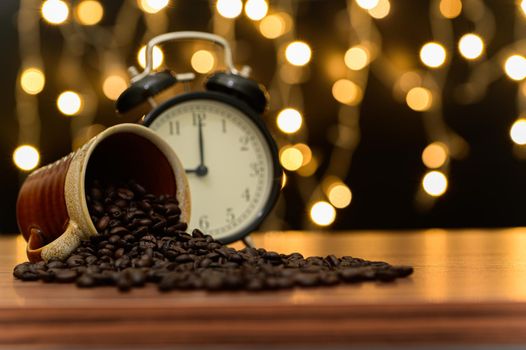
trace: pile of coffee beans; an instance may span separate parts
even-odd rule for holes
[[[410,275],[414,270],[408,266],[393,266],[384,262],[374,262],[348,256],[339,258],[333,255],[304,257],[299,253],[281,254],[263,249],[247,248],[237,250],[224,245],[195,228],[190,234],[186,232],[187,224],[180,221],[181,211],[177,199],[167,195],[157,196],[147,192],[141,185],[133,181],[121,186],[107,185],[94,181],[88,188],[86,195],[91,216],[99,234],[85,241],[64,261],[56,260],[34,263],[25,262],[15,267],[14,276],[24,281],[41,280],[45,282],[74,283],[85,288],[107,285],[114,285],[123,291],[150,283],[158,284],[159,290],[166,291],[177,289],[233,290],[266,290],[305,287],[323,286],[374,280],[387,282]]]

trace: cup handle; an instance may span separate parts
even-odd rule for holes
[[[43,260],[47,261],[51,259],[56,259],[65,260],[80,244],[81,239],[84,235],[82,231],[74,221],[70,220],[64,233],[51,242],[46,245],[43,245],[43,239],[41,231],[37,228],[31,228],[27,248],[27,254],[30,261],[35,262]]]

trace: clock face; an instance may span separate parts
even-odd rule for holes
[[[192,204],[190,228],[199,228],[204,232],[226,242],[233,241],[232,237],[252,226],[262,216],[271,196],[275,170],[270,146],[261,131],[252,120],[240,110],[226,103],[208,99],[195,99],[175,104],[167,108],[155,118],[149,127],[158,133],[172,146],[186,170],[190,188]]]

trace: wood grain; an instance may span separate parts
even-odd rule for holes
[[[323,288],[257,293],[238,292],[234,293],[180,292],[160,293],[152,286],[122,294],[112,288],[81,290],[74,286],[15,281],[11,276],[12,267],[25,259],[25,243],[21,237],[0,237],[0,345],[70,346],[79,345],[145,346],[188,345],[222,345],[235,346],[280,344],[336,346],[351,344],[526,344],[526,229],[506,229],[502,230],[472,230],[452,231],[436,230],[405,232],[273,232],[256,234],[256,245],[286,253],[299,251],[306,255],[349,255],[392,263],[413,265],[416,271],[412,277],[392,284],[370,283]]]

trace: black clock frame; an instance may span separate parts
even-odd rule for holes
[[[276,203],[281,189],[282,177],[282,169],[280,165],[277,145],[263,121],[260,114],[256,112],[244,102],[227,94],[210,91],[200,91],[182,94],[169,99],[155,108],[144,117],[142,124],[148,127],[152,124],[154,120],[167,110],[173,106],[184,102],[201,99],[218,101],[229,105],[239,110],[251,120],[261,133],[268,145],[271,153],[271,158],[273,165],[273,176],[270,194],[267,202],[262,210],[257,216],[254,222],[245,229],[232,235],[225,239],[218,239],[223,243],[231,243],[242,239],[258,228],[267,215],[268,215]]]

